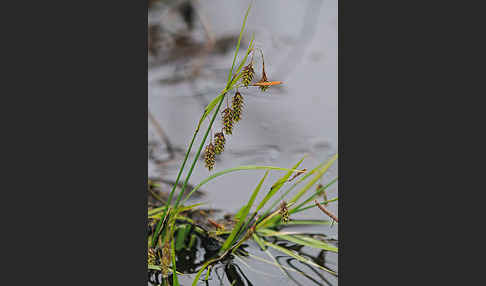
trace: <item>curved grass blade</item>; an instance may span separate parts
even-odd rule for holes
[[[192,164],[189,170],[185,180],[177,198],[175,205],[176,208],[179,204],[186,187],[189,180],[191,176],[195,166],[200,157],[199,157],[210,131],[213,124],[218,113],[223,102],[224,97],[220,99],[220,100],[216,110],[214,113],[209,126],[205,133],[198,150],[195,156]]]
[[[252,39],[251,37],[250,43],[245,55],[238,68],[234,74],[238,76],[234,77],[233,78],[229,86],[227,87],[230,87],[237,83],[240,78],[241,78],[242,74],[240,74],[240,72],[244,65],[245,64],[250,52],[252,51],[254,46],[253,44],[254,38],[254,34],[252,34]]]
[[[284,184],[284,183],[288,181],[293,172],[294,171],[289,171],[282,177],[273,184],[270,190],[264,198],[260,203],[256,210],[257,213],[268,201],[269,200],[281,189]],[[305,156],[291,168],[294,170],[298,168],[305,158],[307,156]],[[265,217],[267,213],[266,213],[262,216]]]
[[[161,211],[165,210],[165,207],[161,207],[161,208],[151,210],[148,214],[148,218],[156,219],[162,217],[162,213]],[[185,207],[179,207],[178,209],[178,213],[179,213],[190,210],[199,206],[204,205],[204,203],[198,203]],[[157,214],[158,213],[160,214]]]
[[[272,262],[267,260],[263,258],[249,253],[249,257],[262,262],[279,267],[280,269],[280,267],[287,270],[302,274],[304,274],[304,273],[298,270],[294,269],[293,268],[282,265],[280,263],[276,262]]]
[[[266,229],[261,229],[263,230],[259,230],[259,234],[266,236],[273,236],[301,245],[333,252],[338,253],[338,248],[334,246],[313,238],[302,235],[295,234],[293,235],[286,234]]]
[[[337,160],[339,154],[335,154],[326,164],[323,168],[318,171],[314,178],[305,185],[289,202],[293,202],[294,203],[298,201],[312,186],[313,185],[324,175],[333,163]]]
[[[304,205],[312,201],[313,200],[328,188],[335,183],[338,179],[337,177],[332,180],[328,184],[317,190],[316,191],[316,192],[303,202],[297,206],[290,210],[289,209],[289,214],[293,214],[293,213]]]
[[[247,165],[245,166],[241,166],[224,170],[213,174],[202,181],[196,186],[190,192],[183,201],[184,204],[190,197],[193,193],[205,184],[217,177],[233,172],[247,170],[275,170],[282,171],[303,172],[300,170],[290,169],[271,166],[248,165]]]
[[[236,225],[233,229],[232,233],[230,235],[226,240],[222,246],[220,250],[220,253],[224,252],[229,249],[233,242],[241,227],[245,221],[252,206],[259,192],[264,181],[268,175],[269,171],[270,170],[267,170],[255,189],[254,190],[242,214],[240,219]]]
[[[262,271],[260,271],[252,267],[241,258],[239,256],[235,256],[235,260],[237,260],[242,264],[248,268],[250,270],[261,275],[274,278],[278,278],[278,276],[269,274]]]
[[[176,266],[175,253],[175,249],[174,240],[172,240],[171,247],[172,264],[173,272],[173,285],[175,286],[179,286],[178,277],[178,275],[176,271]]]
[[[331,223],[331,221],[327,220],[291,220],[285,224],[287,225],[285,226],[294,225],[330,225]],[[315,207],[315,206],[316,205],[312,206]]]
[[[315,206],[317,205],[313,204],[312,205],[301,208],[294,211],[291,213],[296,213],[312,208],[317,207]],[[338,201],[338,197],[335,198],[330,200],[329,200],[321,202],[321,204],[327,204],[333,202]]]
[[[250,3],[245,14],[243,22],[239,36],[237,43],[235,52],[231,68],[229,72],[228,78],[228,82],[230,82],[233,74],[233,71],[236,60],[237,54],[238,54],[241,41],[245,27],[246,23],[252,3],[250,1]]]
[[[268,246],[273,248],[278,251],[283,253],[296,259],[303,263],[305,263],[318,268],[325,271],[337,276],[337,273],[318,264],[312,261],[297,254],[292,251],[271,243],[265,241],[264,243]]]
[[[206,261],[208,262],[204,263],[200,270],[198,271],[194,280],[193,281],[192,286],[196,286],[203,271],[208,267],[211,262],[212,261]]]
[[[221,93],[212,100],[206,107],[203,114],[200,119],[195,132],[196,134],[199,130],[201,125],[214,108],[219,101],[223,99],[223,98],[227,92],[227,91],[225,88]]]
[[[319,169],[325,165],[325,162],[320,164],[313,169],[307,172],[306,173],[304,176],[299,179],[286,191],[282,194],[278,200],[274,201],[270,207],[269,207],[265,213],[268,213],[274,209],[278,203],[282,201],[295,187],[305,180],[310,176],[315,173]]]

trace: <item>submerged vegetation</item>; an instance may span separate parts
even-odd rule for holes
[[[233,60],[225,87],[206,107],[197,125],[174,184],[167,198],[156,198],[164,204],[148,210],[149,223],[147,260],[150,282],[165,285],[179,285],[179,277],[186,274],[195,274],[192,285],[196,285],[201,280],[208,280],[213,269],[221,262],[236,259],[240,260],[244,263],[243,257],[260,261],[279,268],[285,276],[290,271],[296,271],[306,277],[306,273],[282,265],[269,250],[278,252],[316,269],[337,276],[336,271],[325,267],[317,258],[313,259],[300,253],[299,249],[286,247],[276,242],[285,241],[303,247],[309,247],[321,251],[338,253],[338,248],[322,235],[285,231],[288,227],[296,225],[329,225],[339,220],[323,206],[338,201],[338,197],[327,200],[326,189],[338,181],[336,177],[326,185],[319,184],[324,175],[337,159],[337,155],[309,170],[305,168],[300,169],[305,157],[289,168],[253,165],[236,167],[214,173],[194,187],[187,185],[204,148],[203,158],[206,167],[210,172],[215,168],[216,156],[223,154],[229,138],[235,132],[236,124],[243,119],[244,95],[237,89],[255,87],[264,92],[273,85],[283,82],[268,82],[263,60],[263,51],[259,48],[263,63],[261,79],[257,82],[252,82],[255,76],[253,61],[255,49],[253,35],[243,58],[237,63],[237,57],[248,14],[251,7],[248,7],[236,46]],[[227,175],[233,172],[250,170],[265,171],[260,180],[255,183],[248,199],[234,215],[226,216],[223,221],[214,221],[199,208],[202,204],[186,205],[187,200],[204,185],[220,176]],[[317,207],[332,219],[305,221],[291,218],[296,214]],[[186,168],[186,164],[196,138],[206,118],[209,122],[191,165]],[[237,283],[237,265],[227,262],[224,268],[231,285],[244,285]],[[266,190],[262,187],[270,172],[281,172],[285,173]],[[246,244],[252,240],[269,259],[254,255],[245,249]],[[213,125],[219,114],[221,118],[222,129],[213,135]],[[204,258],[197,262],[195,257],[198,248],[204,248]],[[256,201],[260,192],[265,194],[261,201]],[[149,181],[149,191],[157,185]],[[220,111],[226,98],[226,109]],[[182,185],[176,197],[176,188]],[[187,174],[182,182],[182,172]],[[295,189],[295,196],[288,195]],[[230,94],[234,94],[229,105]],[[278,192],[285,187],[286,191]]]

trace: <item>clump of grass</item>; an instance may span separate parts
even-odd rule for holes
[[[212,174],[192,189],[182,202],[183,205],[197,189],[217,177],[238,171],[265,170],[264,175],[253,190],[247,203],[242,206],[234,218],[235,223],[231,228],[217,227],[213,233],[200,227],[183,214],[201,205],[181,206],[181,200],[193,171],[225,98],[231,90],[236,90],[231,107],[227,106],[222,112],[223,118],[222,131],[216,133],[204,150],[204,160],[206,168],[211,172],[215,166],[215,156],[224,153],[226,141],[224,134],[229,135],[233,133],[234,123],[241,121],[243,108],[243,96],[238,91],[238,87],[257,87],[264,91],[274,85],[282,82],[268,82],[263,61],[261,81],[251,83],[254,76],[253,59],[246,65],[249,54],[254,52],[253,35],[244,57],[237,66],[235,65],[245,25],[251,6],[246,11],[226,85],[220,93],[206,107],[197,125],[174,184],[164,205],[148,211],[149,219],[156,221],[155,227],[149,228],[148,247],[148,269],[161,271],[164,277],[164,284],[168,284],[169,274],[173,277],[172,285],[179,285],[177,275],[175,253],[189,242],[189,249],[194,243],[194,237],[188,238],[191,231],[214,238],[220,244],[217,255],[207,260],[199,269],[193,282],[194,286],[207,268],[206,279],[213,265],[230,254],[240,254],[244,252],[240,248],[247,240],[253,240],[271,256],[267,250],[269,247],[309,265],[322,269],[335,275],[336,273],[293,251],[279,246],[267,239],[271,237],[283,239],[302,245],[337,253],[337,248],[323,241],[299,234],[291,234],[279,231],[280,228],[290,225],[329,224],[329,221],[301,221],[289,219],[291,215],[316,206],[311,202],[337,180],[337,178],[327,185],[321,186],[303,202],[297,205],[298,201],[311,190],[312,186],[318,182],[337,158],[337,154],[327,162],[319,165],[310,171],[298,169],[304,158],[290,168],[284,168],[272,166],[242,166],[225,170]],[[180,191],[174,203],[175,190],[180,180],[196,137],[199,133],[202,123],[210,116],[210,122],[204,134],[193,161],[188,170]],[[262,190],[270,171],[286,171],[284,175],[273,183],[262,200],[257,205],[256,198]],[[300,175],[302,175],[281,197],[275,200],[271,206],[266,206],[277,194],[282,187],[291,182]],[[289,192],[313,175],[314,175],[288,202],[284,200]],[[337,198],[326,202],[337,201]],[[263,53],[260,48],[261,55],[263,60]]]

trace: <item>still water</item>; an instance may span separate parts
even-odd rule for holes
[[[265,57],[265,69],[269,80],[283,81],[284,85],[278,88],[271,88],[264,93],[248,89],[239,89],[246,101],[243,117],[227,140],[225,151],[217,160],[214,172],[241,165],[271,165],[281,167],[292,167],[304,154],[309,155],[300,167],[310,169],[338,152],[337,43],[337,0],[325,1],[268,1],[255,1],[249,16],[243,46],[247,46],[250,35],[254,33],[257,47],[262,49]],[[165,32],[160,32],[162,40],[159,48],[173,51],[149,55],[148,90],[149,109],[170,143],[173,153],[168,152],[166,143],[161,138],[156,126],[149,121],[149,158],[148,165],[149,177],[175,180],[177,172],[204,106],[223,89],[232,60],[234,41],[239,32],[248,1],[238,1],[208,0],[199,2],[192,30],[187,27],[180,15],[169,13],[166,7],[152,8],[149,14],[149,24],[164,26]],[[265,171],[245,171],[223,176],[207,184],[202,188],[205,194],[200,200],[206,203],[205,208],[221,209],[223,213],[235,213],[246,201]],[[311,270],[302,265],[296,266],[317,280],[295,276],[298,284],[282,274],[278,268],[252,261],[250,266],[235,260],[235,263],[254,285],[337,285],[337,278]],[[171,49],[178,45],[172,36],[181,33],[187,35],[196,43],[186,49]],[[189,182],[194,185],[210,175],[200,160]],[[308,232],[319,233],[337,239],[338,225],[311,228]],[[298,214],[295,218],[324,219],[323,215],[317,208]],[[323,185],[337,176],[337,164],[322,178]],[[208,37],[217,41],[211,52],[201,55]],[[327,254],[325,264],[337,270],[337,255]],[[283,172],[273,171],[269,176],[264,187],[268,188]],[[326,192],[330,199],[339,195],[336,183]],[[258,56],[255,60],[256,78],[261,75],[261,60]],[[209,285],[220,285],[219,279],[213,277]],[[337,214],[337,204],[333,203],[328,209]],[[214,130],[221,129],[221,124],[217,121]],[[181,284],[190,284],[189,278]],[[257,201],[265,195],[262,191]],[[265,256],[255,250],[255,255]],[[198,146],[200,141],[196,140],[194,146]],[[263,271],[269,275],[263,275],[258,271]],[[324,281],[318,275],[324,275]]]

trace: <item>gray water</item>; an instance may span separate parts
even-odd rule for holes
[[[337,0],[327,1],[297,1],[267,0],[254,3],[248,19],[244,44],[246,48],[251,32],[255,34],[256,46],[264,51],[266,73],[270,80],[285,81],[281,88],[271,87],[265,94],[255,90],[240,89],[245,101],[245,108],[242,121],[235,127],[234,132],[227,140],[225,152],[217,160],[214,172],[241,165],[270,165],[282,167],[292,167],[304,154],[309,155],[300,167],[310,169],[338,152],[337,41]],[[212,53],[207,56],[197,77],[183,80],[190,72],[199,59],[189,54],[172,60],[168,54],[149,55],[148,88],[148,99],[149,109],[162,128],[175,150],[175,159],[165,162],[169,154],[154,125],[149,121],[149,149],[151,153],[148,164],[149,177],[174,180],[204,106],[222,90],[232,61],[234,47],[230,46],[228,53]],[[203,186],[205,208],[216,208],[232,214],[246,202],[264,171],[244,171],[223,176]],[[249,1],[236,1],[210,0],[200,2],[199,11],[204,18],[211,34],[215,39],[227,36],[237,36]],[[152,9],[149,13],[149,23],[162,23],[173,33],[185,33],[202,43],[206,42],[204,31],[196,15],[194,30],[189,31],[181,19],[168,13],[166,9]],[[295,285],[276,268],[270,274],[276,276],[252,275],[252,284],[257,285],[267,284],[274,285]],[[211,174],[200,160],[189,182],[195,185]],[[294,216],[296,218],[327,219],[318,209],[312,209]],[[317,227],[311,230],[337,238],[338,225]],[[337,162],[322,179],[323,185],[337,177]],[[283,172],[273,171],[263,186],[268,188]],[[327,192],[328,198],[334,198],[339,194],[336,183]],[[255,57],[257,77],[261,75],[261,59]],[[329,256],[328,265],[337,265],[337,255]],[[329,211],[338,214],[337,203],[329,205]],[[327,275],[332,285],[337,285],[337,279]],[[220,129],[221,125],[217,119],[214,131]],[[190,162],[197,151],[197,146],[191,153]],[[317,285],[302,280],[302,285]],[[194,145],[199,146],[201,134]],[[258,270],[258,265],[251,265]]]

